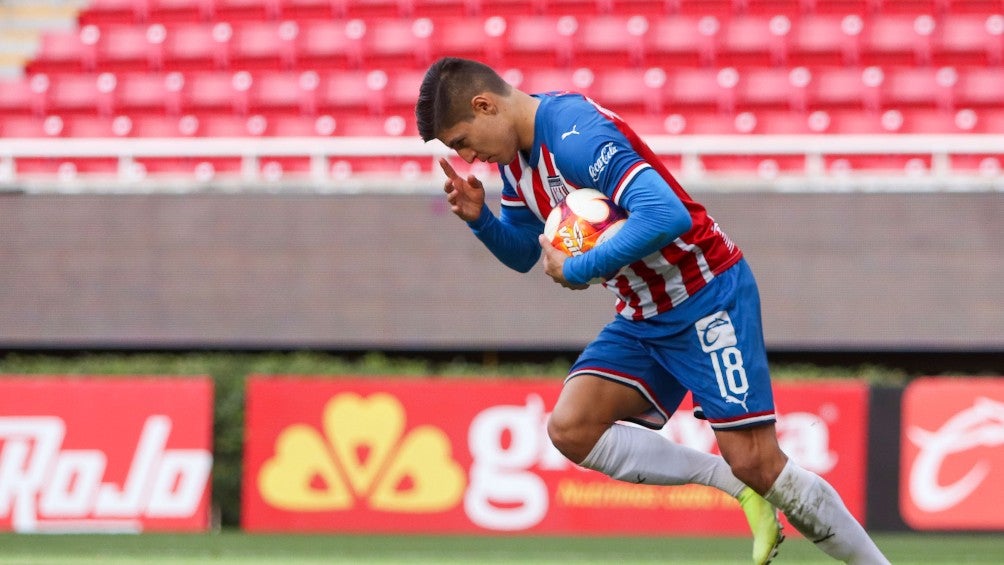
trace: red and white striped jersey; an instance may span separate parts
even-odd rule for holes
[[[599,190],[619,204],[626,190],[645,190],[631,181],[641,172],[650,168],[656,171],[685,206],[692,219],[691,229],[658,251],[626,266],[603,284],[617,296],[617,312],[626,318],[640,320],[668,311],[708,284],[713,278],[739,261],[743,254],[700,204],[688,194],[649,147],[615,114],[579,94],[567,93],[549,93],[537,96],[541,101],[536,117],[534,146],[528,155],[521,152],[513,162],[499,166],[503,178],[502,205],[506,207],[524,207],[543,222],[551,210],[569,191],[587,187]]]

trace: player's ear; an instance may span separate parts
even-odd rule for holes
[[[485,94],[479,94],[474,97],[471,102],[473,110],[475,114],[494,114],[497,110],[497,105],[495,100],[491,97]]]

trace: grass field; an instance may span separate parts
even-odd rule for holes
[[[743,538],[649,538],[487,537],[264,535],[225,532],[220,534],[190,535],[149,534],[138,536],[82,535],[0,535],[0,564],[36,565],[89,564],[189,565],[212,564],[374,564],[419,563],[430,564],[628,564],[746,564],[750,541]],[[1004,564],[1004,534],[921,535],[917,534],[878,534],[874,538],[894,564]],[[806,565],[835,563],[802,538],[786,540],[776,564]]]

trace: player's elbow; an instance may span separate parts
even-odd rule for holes
[[[673,219],[671,232],[677,234],[676,238],[688,232],[693,226],[693,222],[691,217],[688,213],[683,215],[676,215]]]

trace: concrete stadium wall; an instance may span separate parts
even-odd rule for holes
[[[186,195],[5,195],[0,198],[0,347],[269,347],[487,349],[565,349],[583,346],[612,315],[613,295],[600,287],[574,293],[554,285],[537,267],[525,276],[502,267],[435,196],[212,194]],[[768,346],[776,348],[881,350],[927,348],[983,350],[1004,348],[1004,221],[1004,195],[997,193],[714,194],[697,195],[746,254],[760,282]]]

